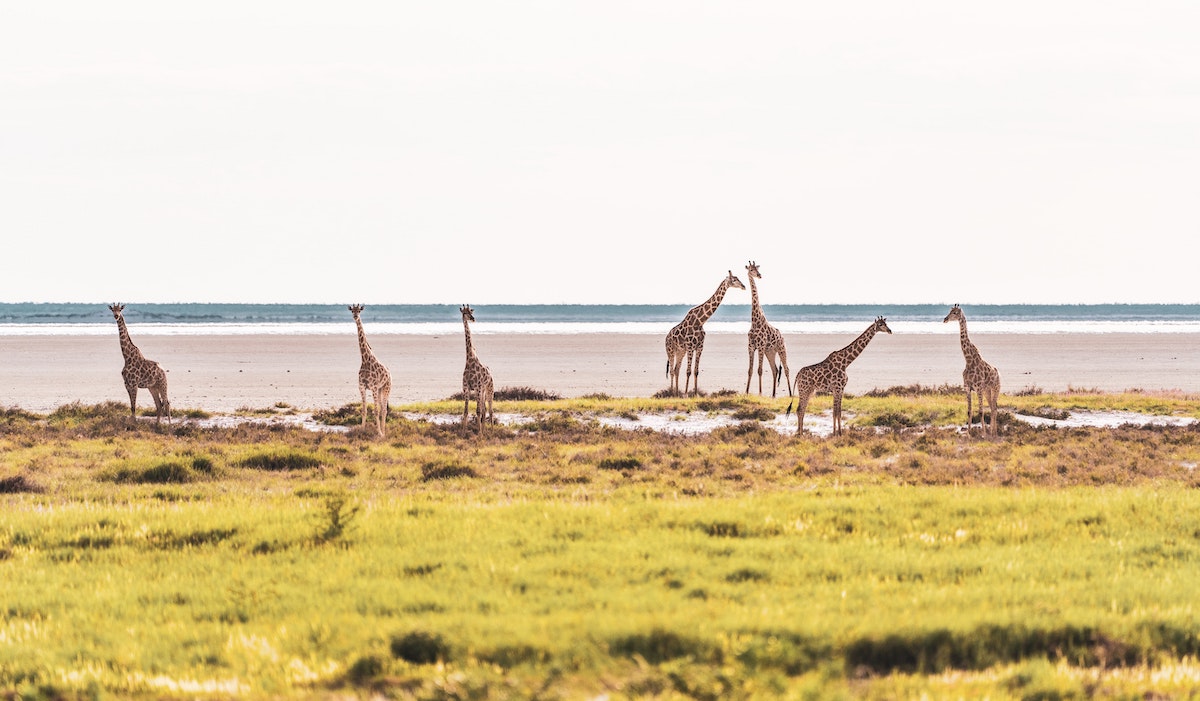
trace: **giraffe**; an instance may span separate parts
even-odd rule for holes
[[[828,355],[826,359],[817,364],[806,366],[798,371],[794,384],[797,406],[796,410],[798,421],[797,435],[801,433],[807,405],[812,396],[817,392],[827,392],[833,394],[833,405],[834,435],[842,433],[841,407],[844,390],[848,381],[846,369],[862,352],[878,331],[892,333],[883,316],[879,316],[866,330],[849,345]],[[791,413],[792,403],[789,404],[786,414]]]
[[[762,375],[764,358],[769,361],[773,380],[772,397],[776,396],[778,382],[781,373],[791,397],[792,389],[783,334],[768,322],[759,301],[755,279],[762,279],[757,263],[750,261],[746,268],[749,281],[752,300],[751,313],[751,324],[748,340],[749,361],[746,390],[749,394],[756,351],[758,356],[759,395],[762,394]],[[780,363],[776,362],[777,355]]]
[[[976,346],[969,340],[965,316],[960,306],[956,303],[942,322],[947,323],[953,319],[958,321],[960,342],[966,364],[963,373],[963,382],[966,393],[967,407],[967,429],[970,430],[973,416],[972,407],[972,391],[979,395],[980,423],[986,433],[990,432],[983,416],[985,397],[991,410],[991,420],[990,433],[997,434],[997,407],[1000,388],[1000,373],[992,366],[983,360]]]
[[[108,306],[118,326],[120,345],[125,362],[121,374],[130,400],[131,416],[136,417],[136,399],[139,388],[148,388],[156,407],[156,424],[160,422],[164,413],[171,423],[170,404],[168,398],[166,373],[157,362],[145,358],[138,347],[132,342],[123,316],[124,304],[113,304]]]
[[[366,426],[368,410],[367,395],[368,390],[373,394],[376,409],[375,424],[380,437],[386,437],[386,420],[389,406],[388,402],[391,386],[390,372],[374,355],[365,335],[360,315],[364,308],[362,304],[348,306],[357,328],[358,343],[362,361],[358,375],[358,383],[362,404],[362,425]]]
[[[464,406],[462,418],[462,433],[466,436],[469,400],[474,396],[476,400],[476,415],[480,436],[484,433],[485,419],[485,404],[486,406],[486,420],[491,422],[495,420],[492,408],[494,392],[493,380],[488,368],[481,363],[475,351],[472,341],[469,324],[475,321],[472,308],[466,304],[459,309],[462,315],[466,346],[466,362],[463,375],[463,386]]]
[[[674,393],[679,394],[678,379],[680,367],[685,356],[687,357],[684,392],[686,395],[690,381],[693,392],[698,393],[699,366],[705,337],[704,324],[717,309],[729,287],[745,290],[745,286],[730,270],[713,295],[705,302],[689,310],[682,321],[668,332],[665,343],[667,358],[666,370],[670,381],[670,388]],[[695,362],[693,375],[693,357]]]

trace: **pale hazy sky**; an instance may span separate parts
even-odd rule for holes
[[[893,2],[645,2],[151,2],[33,2],[0,4],[0,301],[495,303],[700,303],[731,268],[744,279],[747,259],[761,264],[763,303],[1200,302],[1196,257],[1200,213],[1200,2],[1182,2]]]

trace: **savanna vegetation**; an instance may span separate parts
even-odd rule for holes
[[[526,418],[462,436],[456,400],[395,408],[386,440],[360,427],[357,405],[323,413],[318,419],[349,431],[315,431],[251,421],[232,428],[200,428],[194,419],[167,425],[129,419],[123,405],[65,406],[48,415],[0,409],[0,698],[146,697],[637,698],[1049,698],[1189,696],[1200,690],[1200,630],[1194,595],[1200,576],[1200,427],[1035,428],[1012,417],[1015,412],[1058,417],[1092,408],[1200,418],[1200,398],[1183,395],[1024,392],[1004,398],[999,439],[963,433],[963,396],[940,387],[877,391],[847,401],[851,430],[837,438],[796,436],[764,426],[787,403],[728,393],[697,397],[559,399],[525,392],[497,402],[496,411]],[[596,416],[637,417],[646,413],[736,415],[733,424],[699,436],[604,427]],[[453,416],[449,423],[401,418],[402,413]],[[280,406],[245,414],[269,416],[291,410]]]

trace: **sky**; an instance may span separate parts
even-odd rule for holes
[[[1200,302],[1195,258],[1200,208],[1200,2],[1017,1],[1003,2],[624,1],[584,2],[115,2],[2,3],[0,15],[0,302],[589,303],[701,303],[731,270],[746,282],[745,263],[758,262],[762,303],[1017,303]],[[734,289],[726,299],[746,304],[750,295]]]

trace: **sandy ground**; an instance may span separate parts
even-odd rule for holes
[[[134,339],[145,354],[168,370],[172,406],[227,413],[243,407],[262,408],[281,402],[303,409],[334,407],[359,400],[356,377],[360,361],[355,336],[254,335],[250,336],[141,336],[132,328]],[[1033,386],[1060,392],[1070,387],[1108,391],[1168,389],[1200,394],[1200,334],[1083,334],[1013,335],[995,334],[973,338],[985,358],[1000,370],[1004,393]],[[659,336],[618,334],[550,335],[477,334],[473,341],[482,360],[491,370],[497,387],[530,387],[555,392],[567,398],[602,392],[614,396],[649,396],[666,387],[664,339]],[[69,402],[127,401],[120,374],[123,362],[115,332],[112,337],[74,336],[0,336],[0,404],[44,413]],[[963,361],[956,334],[916,335],[879,335],[849,369],[849,393],[898,385],[960,383]],[[390,368],[393,380],[391,404],[446,398],[460,390],[465,355],[462,336],[378,335],[370,338],[376,356]],[[700,387],[704,390],[745,389],[747,376],[746,338],[738,334],[709,334],[702,359]],[[787,337],[790,375],[850,342],[853,337],[804,334]],[[145,389],[139,395],[139,406],[153,405]],[[770,394],[769,370],[763,383]],[[750,389],[757,392],[757,374]]]

